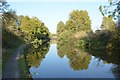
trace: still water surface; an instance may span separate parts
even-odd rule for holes
[[[35,66],[30,66],[29,70],[31,75],[32,75],[32,78],[113,78],[115,77],[112,71],[112,68],[117,65],[115,65],[111,63],[107,63],[107,62],[102,60],[99,58],[97,58],[87,53],[85,53],[85,56],[84,55],[84,53],[82,53],[78,51],[79,52],[75,57],[74,55],[74,59],[71,57],[67,55],[64,55],[64,57],[59,57],[57,46],[57,44],[51,44],[48,50],[48,51],[45,56],[37,67]],[[84,57],[82,57],[83,55]],[[80,59],[81,57],[81,61]]]

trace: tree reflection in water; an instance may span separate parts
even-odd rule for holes
[[[76,43],[71,40],[67,41],[64,43],[63,44],[61,40],[59,41],[57,41],[57,48],[59,57],[62,58],[66,55],[69,60],[69,63],[70,65],[73,69],[79,71],[77,70],[82,70],[87,69],[89,64],[91,60],[91,55],[89,53],[85,52],[78,47]]]
[[[69,62],[71,68],[76,71],[88,69],[90,62],[92,58],[92,56],[96,57],[97,58],[102,59],[105,63],[106,64],[112,63],[116,65],[114,66],[113,66],[111,70],[112,70],[113,73],[116,78],[120,78],[120,58],[119,58],[120,56],[119,51],[115,51],[114,49],[114,51],[100,50],[91,50],[87,51],[81,50],[81,49],[78,45],[77,47],[78,42],[77,44],[75,40],[74,42],[71,38],[70,40],[64,40],[60,41],[62,40],[57,41],[57,53],[60,58],[63,58],[65,56],[68,58]],[[51,44],[47,43],[43,45],[38,47],[39,48],[36,48],[31,44],[26,47],[26,58],[25,56],[27,64],[30,67],[28,68],[32,67],[36,67],[40,66],[41,63],[43,59],[43,57],[44,59],[49,50],[50,45]]]
[[[29,66],[27,67],[36,67],[40,66],[41,63],[43,59],[43,57],[44,59],[49,50],[50,45],[51,44],[47,43],[42,45],[37,48],[35,48],[33,44],[31,44],[27,45],[25,52],[26,57],[25,55],[27,65]]]
[[[70,66],[75,70],[83,70],[88,68],[91,58],[91,55],[97,58],[102,59],[105,63],[109,64],[110,63],[114,64],[117,66],[113,66],[111,70],[112,70],[113,73],[116,78],[120,78],[120,57],[119,59],[120,55],[120,51],[116,50],[111,51],[103,50],[89,50],[87,51],[81,50],[79,46],[76,45],[80,43],[76,43],[76,41],[71,39],[67,40],[61,40],[63,39],[57,41],[57,49],[58,53],[57,51],[59,57],[62,58],[66,55],[66,56],[69,60]]]

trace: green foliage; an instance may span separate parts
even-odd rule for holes
[[[45,53],[42,51],[48,51],[48,49],[44,47],[45,48],[40,48],[40,47],[43,43],[49,40],[49,36],[50,34],[48,28],[37,18],[36,17],[30,18],[27,16],[21,16],[23,15],[19,16],[15,14],[17,13],[11,9],[9,9],[9,4],[8,6],[7,2],[2,2],[2,7],[0,7],[0,13],[2,9],[2,16],[0,18],[2,21],[2,47],[3,53],[2,51],[3,59],[3,66],[4,68],[7,61],[10,57],[12,54],[13,53],[16,51],[17,47],[21,45],[21,44],[25,44],[25,40],[27,44],[30,43],[33,45],[32,50],[31,48],[27,49],[31,52],[27,52],[31,54],[27,56],[27,59],[29,63],[28,65],[30,66],[34,65],[32,66],[37,66],[41,61],[44,56],[45,58]],[[25,68],[24,63],[23,59],[23,56],[22,59],[20,57],[20,61],[22,61],[23,61],[19,63],[22,65],[20,66],[24,66],[24,68],[22,67],[21,68],[23,71]],[[45,39],[46,41],[44,41]],[[24,72],[23,73],[24,75]]]
[[[48,28],[43,24],[45,23],[40,22],[38,18],[35,17],[31,18],[30,18],[27,16],[23,17],[25,16],[19,16],[19,17],[13,13],[11,12],[5,12],[7,13],[3,13],[2,18],[3,21],[1,22],[3,22],[2,27],[3,25],[2,31],[2,35],[3,47],[16,47],[13,45],[18,45],[14,42],[25,42],[23,41],[30,42],[35,42],[35,40],[40,44],[42,44],[42,41],[41,40],[45,39],[49,39],[49,33],[50,35]],[[17,27],[16,22],[17,19],[19,19],[21,24],[20,23],[20,27]]]
[[[104,6],[100,6],[99,9],[103,16],[107,16],[106,15],[113,18],[113,19],[117,20],[117,23],[119,27],[120,25],[120,1],[118,0],[109,0],[109,5],[105,6],[104,4]]]
[[[15,26],[15,21],[16,23],[17,16],[14,11],[10,11],[2,14],[2,27],[6,27]]]
[[[58,23],[57,32],[58,41],[61,41],[62,43],[59,43],[62,44],[64,42],[66,42],[64,44],[70,39],[74,38],[74,42],[73,40],[74,43],[76,39],[79,43],[78,46],[79,46],[83,49],[84,47],[85,49],[86,41],[88,34],[90,34],[91,31],[92,33],[91,25],[91,21],[88,15],[88,12],[87,11],[79,10],[81,11],[77,10],[75,10],[71,12],[70,15],[69,19],[66,23],[66,25],[62,22],[60,22]]]
[[[72,30],[74,32],[75,31],[86,30],[90,30],[91,28],[91,21],[88,15],[88,12],[86,11],[80,10],[82,11],[76,10],[74,10],[74,11],[70,13],[70,17],[68,21],[66,23],[66,27],[68,30]]]
[[[105,15],[113,17],[114,19],[118,19],[120,16],[120,1],[118,0],[110,0],[109,3],[109,5],[107,6],[103,5],[105,6],[100,6],[99,9],[103,16],[105,16]]]
[[[58,38],[58,42],[60,40],[67,41],[67,40],[71,35],[73,33],[67,30],[65,30],[65,31],[60,34],[59,34]]]
[[[6,2],[4,1],[2,1],[2,8],[1,6],[2,10],[1,8],[2,12],[2,17],[1,15],[2,21],[2,48],[10,48],[8,49],[12,48],[17,47],[20,43],[25,42],[20,38],[21,34],[20,35],[21,31],[17,29],[19,28],[14,27],[16,26],[15,23],[17,19],[17,16],[15,11],[9,8],[10,5]]]
[[[35,39],[33,42],[34,49],[35,47],[37,49],[41,44],[42,46],[42,40]]]
[[[59,36],[60,33],[64,31],[65,27],[65,24],[61,21],[60,21],[57,26],[57,35]]]
[[[4,27],[2,29],[2,48],[12,48],[17,47],[20,43],[25,42],[23,40],[18,37],[20,36],[18,36],[14,33],[9,30],[8,28]]]
[[[75,70],[82,70],[87,69],[91,59],[91,57],[88,53],[81,50],[81,46],[79,46],[77,45],[81,42],[75,40],[73,37],[72,39],[70,35],[67,39],[66,37],[64,41],[64,39],[59,39],[61,40],[57,41],[57,49],[59,57],[63,58],[66,54],[67,59],[68,58],[70,66]],[[84,45],[84,41],[80,41],[83,43]]]
[[[91,36],[89,40],[88,41],[89,46],[90,44],[90,49],[105,49],[107,44],[108,44],[109,41],[111,36],[111,32],[106,30],[101,30],[103,31],[99,31],[93,34],[91,34]]]
[[[45,59],[45,56],[49,50],[49,43],[47,43],[45,44],[40,46],[38,45],[32,44],[28,44],[26,47],[23,52],[25,55],[26,60],[27,64],[29,67],[33,66],[34,67],[38,67],[41,63],[43,59],[44,57]],[[37,47],[36,48],[36,46],[37,46]]]
[[[108,50],[120,50],[120,27],[118,27],[118,29],[117,27],[113,33],[112,31],[112,35],[107,46],[106,46]]]
[[[63,45],[66,45],[68,43],[71,36],[72,32],[71,32],[67,30],[66,30],[60,34],[59,35],[57,39],[57,42],[58,54],[61,58],[65,56],[63,55],[67,52],[66,48],[67,47]],[[72,42],[71,43],[72,45]],[[62,47],[61,48],[61,46],[62,46]]]
[[[2,13],[1,19],[2,17],[2,27],[9,27],[14,25],[15,27],[15,22],[17,18],[17,16],[15,11],[9,8],[10,5],[5,1],[1,1],[1,5],[2,4],[0,8],[0,12]]]
[[[83,39],[81,39],[74,42],[78,45],[76,46],[82,48],[80,49],[85,49],[86,47],[86,41]]]
[[[40,21],[39,20],[39,19],[35,17],[31,18],[30,18],[27,16],[23,17],[25,16],[20,17],[23,18],[21,20],[20,29],[24,32],[25,36],[25,40],[28,42],[34,41],[36,39],[40,40],[40,39],[44,40],[42,39],[49,39],[49,35],[50,35],[48,28],[44,25],[45,24]]]
[[[102,23],[101,28],[106,30],[113,31],[115,30],[115,23],[112,19],[111,17],[103,17],[103,19]]]
[[[84,49],[86,46],[86,39],[89,32],[90,34],[90,30],[88,28],[85,32],[81,30],[80,31],[76,31],[76,29],[74,32],[75,27],[74,30],[72,26],[70,26],[72,24],[66,23],[70,25],[68,26],[72,28],[70,29],[71,28],[67,29],[66,26],[64,27],[65,29],[59,33],[57,40],[57,49],[59,57],[63,58],[65,56],[66,54],[66,56],[69,60],[70,66],[75,70],[83,70],[88,68],[88,64],[90,63],[91,57],[88,53],[86,53],[80,49]]]
[[[22,74],[21,73],[21,78],[23,78],[23,79],[24,80],[24,78],[28,78],[32,78],[29,71],[25,61],[25,57],[24,54],[21,54],[19,60],[19,64]]]
[[[79,70],[83,70],[88,69],[89,64],[91,60],[91,56],[87,53],[83,51],[78,50],[80,51],[75,53],[77,54],[74,54],[70,61],[70,64],[73,69],[78,71]]]
[[[120,1],[118,0],[109,0],[109,5],[107,6],[100,6],[99,9],[100,11],[103,15],[104,17],[105,15],[110,16],[108,18],[106,17],[105,16],[102,24],[105,29],[108,30],[113,31],[111,32],[112,36],[111,34],[110,37],[108,41],[109,42],[106,46],[107,49],[110,50],[119,50],[120,48],[119,49],[120,43],[119,45],[120,41],[119,35],[120,37],[119,33],[120,31],[119,26],[120,28]],[[113,17],[116,21],[117,18],[118,23],[117,21],[118,25],[116,29],[115,27],[115,24],[112,20]],[[109,25],[107,27],[106,24],[108,21]]]

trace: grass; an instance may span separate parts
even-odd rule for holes
[[[25,63],[24,56],[22,53],[19,59],[19,65],[22,72],[21,78],[22,77],[24,77],[25,79],[26,75],[26,69],[25,65],[26,67]]]
[[[26,63],[23,52],[20,56],[19,60],[19,64],[20,68],[22,75],[21,73],[21,78],[24,80],[26,80],[26,78],[30,78],[28,79],[31,80],[31,75],[30,75],[28,70],[27,67]]]

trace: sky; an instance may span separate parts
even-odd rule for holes
[[[24,0],[25,1],[21,0],[16,0],[16,2],[12,2],[15,0],[8,0],[8,4],[9,3],[11,8],[15,10],[18,15],[27,15],[31,17],[35,16],[39,18],[40,20],[41,21],[45,23],[45,26],[47,26],[51,33],[56,33],[56,30],[58,22],[63,21],[65,24],[66,22],[69,18],[69,14],[74,10],[86,10],[88,13],[92,22],[92,27],[93,31],[99,29],[98,27],[100,26],[102,21],[103,17],[100,12],[99,10],[99,6],[102,5],[106,5],[108,4],[106,0],[106,3],[105,0],[100,2],[100,0],[96,0],[92,2],[88,1],[90,0],[80,1],[76,1],[76,0],[74,1],[72,0],[68,2],[69,1],[57,0],[59,1],[52,0],[47,2],[47,0],[41,1],[43,0],[36,1],[38,0],[30,0],[29,2]]]

